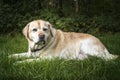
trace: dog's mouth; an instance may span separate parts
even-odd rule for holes
[[[37,42],[36,45],[45,45],[46,41],[45,40],[41,40]]]
[[[33,48],[31,48],[31,52],[35,52],[43,49],[46,45],[44,44],[46,44],[45,40],[41,40],[43,41],[40,41],[36,43],[35,44]]]

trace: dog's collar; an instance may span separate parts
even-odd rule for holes
[[[42,46],[41,48],[37,49],[31,49],[31,52],[36,52],[42,50],[46,45]]]
[[[36,52],[42,50],[46,45],[44,40],[42,44],[44,45],[42,46],[41,47],[36,49],[34,46],[34,48],[30,48],[31,52]],[[40,44],[39,43],[35,43],[35,46],[39,46]]]

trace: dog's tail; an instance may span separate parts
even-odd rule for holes
[[[114,55],[109,53],[107,49],[105,49],[105,55],[104,59],[109,60],[113,60],[118,58],[120,56],[118,55]]]
[[[110,58],[108,59],[116,59],[120,56],[116,55],[110,54]]]

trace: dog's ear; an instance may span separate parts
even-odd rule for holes
[[[47,23],[49,30],[50,28],[50,33],[53,38],[54,36],[54,31],[51,24],[48,22]]]
[[[25,37],[28,38],[29,36],[29,24],[27,24],[23,29],[23,31],[22,31]]]

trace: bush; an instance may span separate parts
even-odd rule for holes
[[[49,21],[55,28],[62,29],[64,31],[70,31],[79,32],[94,33],[92,34],[101,33],[112,33],[119,32],[120,30],[120,26],[119,28],[120,23],[119,21],[120,19],[118,14],[114,15],[114,12],[113,15],[99,15],[93,16],[81,15],[71,16],[73,15],[66,17],[65,16],[61,17],[59,16],[58,12],[52,11],[54,10],[42,9],[37,9],[37,6],[33,7],[23,5],[23,3],[17,3],[13,5],[7,4],[3,5],[0,9],[0,34],[11,33],[9,34],[18,32],[21,33],[23,27],[29,22],[36,19],[41,19]],[[32,5],[35,3],[30,4]],[[29,11],[34,10],[31,12]],[[32,0],[30,0],[31,3]],[[35,10],[33,9],[36,8]],[[22,5],[24,6],[21,6]],[[18,8],[15,8],[16,7]]]
[[[109,16],[105,16],[101,15],[102,16],[96,16],[90,17],[83,15],[76,17],[71,17],[65,18],[55,19],[57,20],[53,23],[56,28],[61,29],[64,31],[71,31],[78,32],[93,33],[93,34],[100,33],[112,33],[119,32],[120,30],[119,24],[120,24],[118,21],[116,21],[115,17],[111,16],[113,17]]]
[[[26,14],[25,16],[19,15],[21,14],[10,15],[6,17],[4,16],[2,16],[2,18],[0,22],[1,26],[0,24],[0,32],[3,33],[8,33],[21,32],[23,27],[29,22],[36,19],[41,19],[49,21],[53,26],[54,27],[58,29],[62,29],[64,31],[68,31],[66,32],[71,31],[78,32],[93,33],[93,34],[100,33],[112,33],[119,32],[120,30],[120,26],[119,28],[120,23],[110,16],[96,16],[90,17],[83,15],[76,17],[69,17],[65,18],[65,17],[60,18],[57,14],[45,11],[44,11],[38,16],[33,16],[30,14]]]

